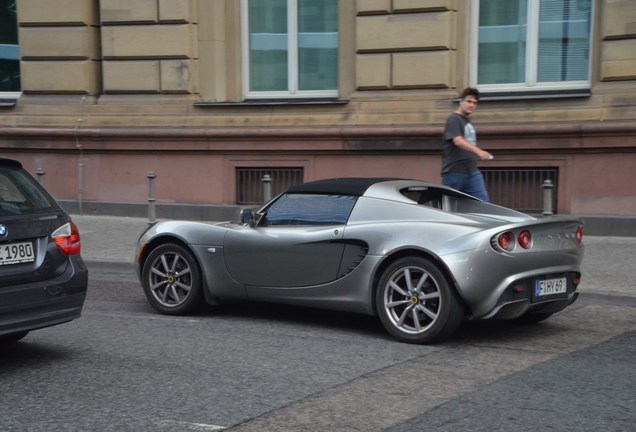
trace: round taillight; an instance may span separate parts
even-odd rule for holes
[[[510,232],[505,232],[501,234],[497,237],[497,242],[500,248],[506,251],[511,251],[514,247],[514,237],[512,233]]]
[[[583,230],[581,226],[578,226],[576,230],[575,236],[577,244],[581,244],[583,239]]]
[[[518,241],[520,246],[525,249],[529,249],[532,245],[532,238],[531,233],[527,230],[525,230],[520,233],[518,237]]]

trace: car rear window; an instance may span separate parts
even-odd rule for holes
[[[46,212],[59,209],[57,204],[50,198],[46,194],[32,177],[27,172],[22,169],[11,167],[4,167],[0,166],[0,216],[22,215]]]

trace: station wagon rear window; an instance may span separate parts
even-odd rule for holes
[[[0,216],[21,215],[45,212],[58,209],[57,205],[47,198],[40,190],[38,186],[23,170],[13,167],[0,167]]]

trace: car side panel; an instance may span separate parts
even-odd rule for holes
[[[163,221],[154,225],[144,232],[138,241],[136,254],[138,258],[142,248],[146,256],[155,245],[171,242],[183,243],[193,252],[201,268],[203,285],[206,291],[206,297],[210,302],[215,298],[223,298],[242,299],[246,298],[244,286],[231,278],[226,270],[223,257],[223,241],[228,229],[241,229],[241,226],[228,223],[213,224],[187,221]],[[138,278],[141,277],[141,266],[136,268]]]
[[[245,285],[256,287],[299,287],[325,284],[336,280],[344,251],[343,234],[343,226],[304,226],[246,227],[245,229],[229,230],[224,241],[224,256],[227,269],[232,278]]]
[[[191,247],[201,267],[203,281],[205,290],[207,291],[206,298],[208,302],[213,303],[220,299],[246,299],[246,294],[244,285],[239,283],[230,277],[225,267],[223,256],[224,251],[222,247],[205,245],[196,245]]]
[[[374,315],[372,284],[370,277],[374,274],[382,258],[375,256],[366,256],[357,267],[345,276],[331,283],[313,286],[308,286],[292,288],[260,287],[247,287],[248,298],[254,300],[288,304],[365,314]]]

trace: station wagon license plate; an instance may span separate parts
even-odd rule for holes
[[[24,263],[32,262],[35,260],[35,256],[32,242],[21,242],[19,243],[15,243],[5,244],[0,246],[0,266],[4,265]]]
[[[567,278],[563,277],[564,278],[560,278],[541,280],[537,280],[535,287],[535,297],[549,296],[551,295],[562,294],[567,292]]]

